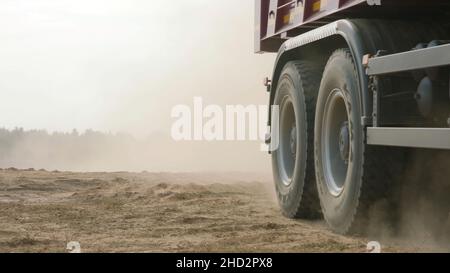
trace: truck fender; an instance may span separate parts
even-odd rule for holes
[[[372,99],[369,93],[368,86],[368,78],[362,63],[363,55],[376,51],[374,47],[367,49],[358,26],[353,20],[340,20],[323,26],[285,41],[279,49],[272,76],[272,83],[270,91],[270,105],[272,105],[274,100],[278,79],[283,68],[286,63],[293,59],[292,52],[295,51],[295,58],[299,59],[308,53],[302,52],[306,45],[314,43],[326,43],[329,38],[337,36],[344,39],[353,56],[355,64],[359,64],[357,72],[360,80],[360,91],[361,89],[360,100],[361,108],[365,117],[361,120],[368,120],[372,112]],[[268,126],[271,126],[271,112],[269,112]]]

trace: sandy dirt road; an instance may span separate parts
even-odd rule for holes
[[[270,176],[235,174],[180,174],[158,173],[83,173],[1,170],[0,175],[0,252],[67,252],[66,246],[69,241],[79,241],[83,252],[366,252],[366,243],[375,238],[351,237],[338,236],[329,231],[323,221],[295,221],[286,219],[280,215],[274,196]],[[429,246],[410,246],[400,243],[383,243],[383,251],[396,252],[437,251]]]

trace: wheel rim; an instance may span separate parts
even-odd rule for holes
[[[280,104],[280,129],[279,127],[280,136],[279,146],[278,153],[278,163],[280,178],[282,182],[286,187],[292,184],[295,165],[297,154],[298,143],[297,128],[296,123],[294,106],[292,101],[289,96],[285,96]]]
[[[326,100],[322,129],[322,157],[324,172],[323,171],[328,190],[333,196],[340,196],[344,190],[346,181],[351,150],[350,139],[350,134],[348,118],[348,112],[343,93],[340,89],[334,89],[330,94]]]

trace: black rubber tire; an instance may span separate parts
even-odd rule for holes
[[[322,71],[320,67],[313,63],[305,61],[291,61],[285,65],[280,77],[273,105],[279,106],[282,99],[287,96],[292,100],[295,114],[295,120],[297,135],[296,156],[295,165],[292,176],[292,183],[289,185],[285,185],[282,180],[279,160],[281,148],[272,152],[272,165],[276,191],[278,199],[283,215],[289,218],[316,219],[321,216],[320,208],[315,180],[314,161],[314,129],[315,107],[317,93],[319,88]],[[283,121],[273,121],[281,123]]]
[[[332,230],[340,234],[355,233],[364,233],[369,224],[368,220],[370,207],[377,201],[385,197],[388,192],[391,174],[390,159],[386,158],[385,149],[374,148],[365,144],[365,138],[364,129],[361,123],[362,110],[361,106],[359,78],[351,53],[348,49],[338,49],[331,56],[325,68],[317,100],[315,130],[315,165],[317,185],[322,211],[325,219]],[[341,91],[347,114],[349,139],[349,155],[343,177],[338,180],[345,182],[338,193],[331,191],[325,175],[326,170],[325,161],[323,142],[325,138],[322,134],[326,107],[329,96],[336,88]]]

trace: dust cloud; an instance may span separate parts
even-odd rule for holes
[[[39,1],[1,1],[0,6],[0,23],[10,26],[0,32],[0,40],[7,42],[0,53],[0,88],[4,97],[0,102],[0,126],[11,132],[3,131],[3,136],[0,167],[37,168],[83,171],[208,171],[231,171],[270,172],[267,154],[259,151],[259,142],[174,142],[170,135],[172,123],[171,111],[177,104],[192,106],[193,97],[201,97],[206,105],[268,105],[268,95],[262,85],[262,78],[271,75],[275,54],[254,55],[254,1],[215,1],[199,0],[174,2],[104,0],[57,1],[43,0]],[[72,135],[73,127],[80,132]],[[25,131],[14,130],[17,126]]]
[[[21,169],[33,168],[37,169],[79,171],[130,171],[139,172],[143,171],[154,172],[251,172],[265,174],[271,171],[269,155],[265,152],[260,151],[260,142],[256,141],[231,142],[175,141],[167,134],[154,134],[144,138],[137,138],[127,134],[107,134],[90,130],[79,134],[76,130],[70,133],[48,133],[44,130],[26,131],[22,129],[17,129],[10,131],[3,129],[0,132],[0,148],[2,152],[0,156],[0,168],[6,168],[13,167]]]
[[[392,243],[432,252],[450,251],[450,170],[448,166],[450,155],[449,151],[401,149],[393,149],[393,153],[400,154],[397,171],[390,179],[392,184],[385,199],[380,200],[371,208],[370,223],[368,229],[368,235],[377,240],[387,243]]]

